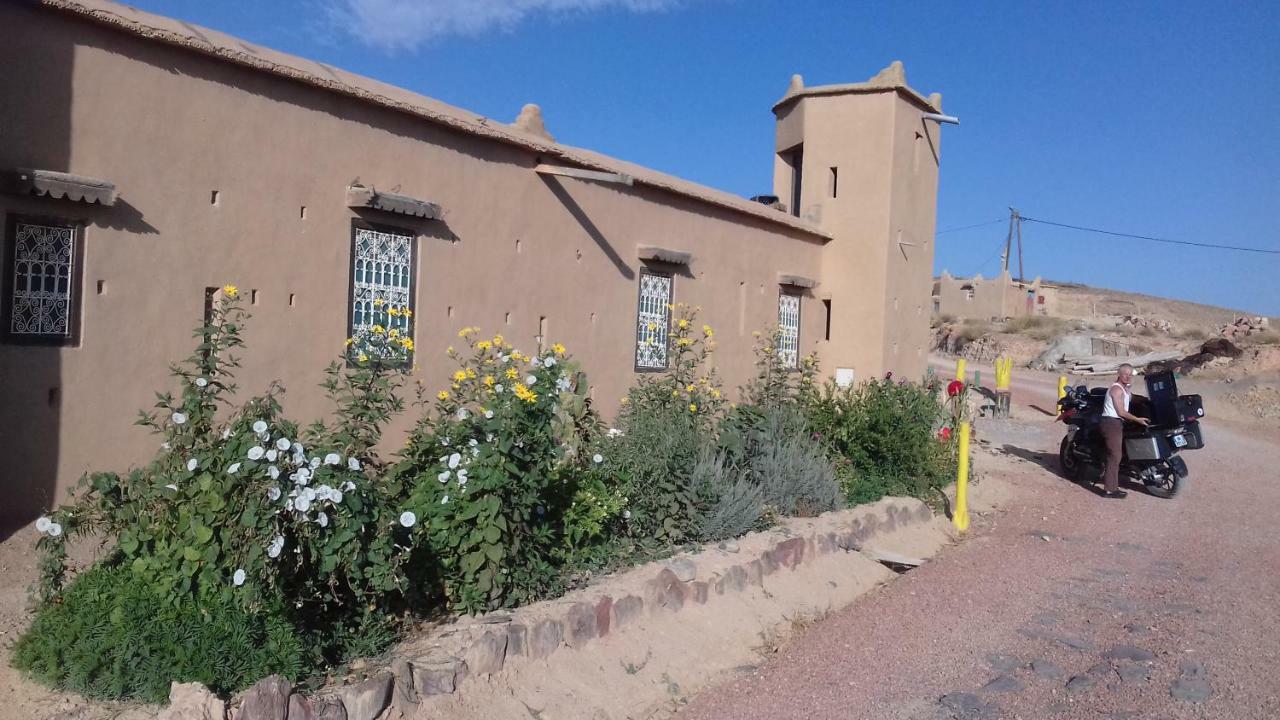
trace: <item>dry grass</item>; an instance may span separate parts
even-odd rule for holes
[[[955,323],[956,318],[954,315],[943,313],[932,317],[931,324],[931,328],[937,328],[947,324]]]
[[[1069,322],[1061,318],[1044,316],[1024,316],[1010,319],[1005,325],[1005,332],[1027,336],[1037,340],[1046,341],[1051,340],[1065,333],[1068,329]]]
[[[1280,345],[1280,333],[1272,330],[1269,330],[1250,336],[1249,340],[1256,345],[1266,345],[1271,346],[1276,345]]]
[[[991,323],[986,321],[970,319],[966,319],[962,324],[957,331],[957,336],[967,343],[977,339],[991,332],[993,327]]]
[[[1204,329],[1196,327],[1190,327],[1182,330],[1176,335],[1180,338],[1187,340],[1202,341],[1208,338],[1208,334]]]

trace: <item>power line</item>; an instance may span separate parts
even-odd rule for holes
[[[947,233],[970,229],[992,225],[1005,222],[1006,218],[1000,218],[993,221],[958,227],[937,231],[934,235],[939,235]]]
[[[1034,222],[1069,229],[1100,234],[1164,243],[1207,248],[1280,255],[1280,250],[1273,249],[1245,247],[1177,240],[1111,231],[1043,220],[1022,216],[1023,221]]]

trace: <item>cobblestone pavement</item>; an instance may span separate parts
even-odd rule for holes
[[[967,540],[945,550],[938,558],[806,630],[776,654],[692,699],[678,715],[679,720],[777,718],[899,720],[1113,718],[1272,720],[1280,713],[1280,438],[1256,429],[1215,423],[1208,408],[1207,448],[1185,455],[1192,474],[1179,497],[1162,501],[1131,487],[1127,500],[1107,500],[1056,475],[1056,449],[1064,428],[1029,406],[1051,407],[1052,378],[1044,376],[1017,400],[1014,420],[978,422],[976,433],[983,441],[976,466],[1011,479],[1018,488],[1014,503],[994,516],[977,518]]]

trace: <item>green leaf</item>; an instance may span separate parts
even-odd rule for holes
[[[190,546],[186,546],[183,550],[183,557],[188,561],[194,563],[200,560],[202,557],[201,551],[194,547]]]
[[[206,544],[212,539],[214,532],[212,529],[206,526],[197,524],[194,528],[193,532],[196,543],[200,545]]]
[[[497,543],[501,536],[501,530],[494,524],[487,527],[484,532],[484,539],[490,543]]]
[[[468,575],[472,574],[484,564],[485,560],[485,555],[480,552],[473,552],[464,556],[461,565],[463,572]]]

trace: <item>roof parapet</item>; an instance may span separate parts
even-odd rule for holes
[[[929,111],[941,112],[941,94],[935,93],[927,97],[910,87],[907,83],[904,64],[896,59],[865,82],[805,87],[801,75],[793,75],[785,95],[773,107],[775,113],[784,106],[800,98],[814,96],[899,91]]]

